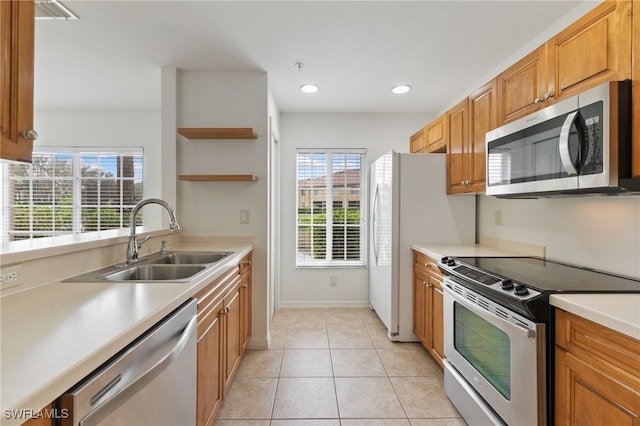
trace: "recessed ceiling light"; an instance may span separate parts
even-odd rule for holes
[[[397,94],[401,94],[409,92],[411,90],[411,86],[407,85],[400,85],[396,86],[391,89],[392,93]]]
[[[314,84],[302,84],[304,85],[300,86],[300,89],[302,92],[310,94],[315,93],[319,90],[319,86],[318,86]]]

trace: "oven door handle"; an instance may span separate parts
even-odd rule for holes
[[[569,144],[570,133],[572,125],[574,124],[578,113],[578,111],[574,111],[567,116],[562,126],[559,138],[559,143],[558,147],[561,161],[564,168],[568,175],[577,175],[577,170],[571,159]]]
[[[509,333],[513,333],[525,338],[536,338],[536,330],[524,327],[515,323],[508,321],[465,299],[455,292],[447,283],[447,279],[445,277],[445,298],[450,297],[480,317],[492,324],[501,329],[508,329]]]

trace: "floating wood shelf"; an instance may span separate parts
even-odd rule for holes
[[[234,181],[257,181],[258,177],[254,175],[179,175],[177,179],[184,181],[225,181],[229,182]]]
[[[252,128],[178,128],[178,133],[183,136],[189,139],[257,139],[257,135]]]

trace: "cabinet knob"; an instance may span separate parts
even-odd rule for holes
[[[534,103],[536,104],[540,104],[539,103],[543,102],[543,99],[538,97],[534,99]]]
[[[544,99],[546,100],[553,97],[554,95],[554,93],[552,92],[548,92],[544,94]]]
[[[35,141],[38,137],[39,136],[37,132],[33,129],[29,129],[31,130],[21,132],[20,135],[23,138],[28,139],[32,141]]]

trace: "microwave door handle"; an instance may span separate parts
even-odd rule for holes
[[[567,116],[562,126],[559,138],[559,152],[561,161],[568,175],[577,175],[577,171],[576,167],[571,160],[569,145],[570,132],[571,128],[574,123],[578,113],[578,111],[575,111]]]

